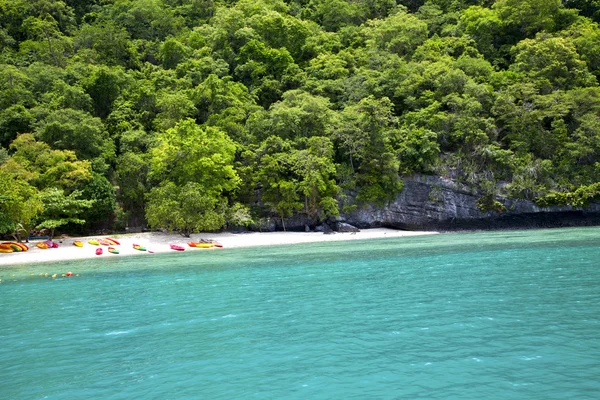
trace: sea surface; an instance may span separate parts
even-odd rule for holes
[[[55,264],[0,267],[0,399],[534,399],[600,399],[600,228],[563,229],[447,234],[415,237],[204,251],[105,258]],[[69,270],[80,276],[60,277]],[[56,280],[45,275],[59,274]]]

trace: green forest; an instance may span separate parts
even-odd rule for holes
[[[403,177],[418,173],[449,178],[479,190],[481,210],[498,208],[497,196],[531,200],[542,206],[565,204],[581,206],[600,195],[600,0],[240,0],[0,0],[0,232],[21,238],[36,230],[90,232],[99,229],[119,231],[132,226],[189,233],[252,225],[267,217],[286,218],[299,213],[319,222],[366,204],[385,204],[403,190]]]

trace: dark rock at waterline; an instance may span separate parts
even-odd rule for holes
[[[360,229],[350,224],[343,222],[336,222],[332,225],[332,229],[338,232],[360,232]]]

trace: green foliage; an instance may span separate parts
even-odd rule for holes
[[[337,138],[344,153],[356,177],[356,183],[358,187],[358,201],[363,202],[384,202],[391,199],[403,189],[403,183],[399,176],[400,165],[397,156],[397,151],[394,147],[394,138],[397,134],[397,121],[392,112],[392,103],[387,97],[379,100],[370,95],[357,104],[346,107],[343,111]]]
[[[191,233],[204,231],[219,230],[225,222],[224,205],[218,197],[206,192],[202,186],[195,182],[189,182],[183,185],[179,186],[172,182],[167,181],[152,189],[148,194],[146,213],[149,226],[180,232],[184,237],[189,237]]]
[[[90,208],[94,205],[95,200],[89,200],[79,199],[81,192],[75,191],[67,195],[61,189],[53,188],[49,188],[39,193],[39,200],[44,204],[44,211],[37,217],[39,221],[36,227],[38,229],[50,229],[50,237],[52,238],[56,229],[68,224],[84,224],[86,221],[78,216],[86,210]]]
[[[203,128],[190,119],[181,122],[174,127],[158,134],[156,147],[152,148],[150,176],[154,179],[160,181],[171,181],[179,185],[189,182],[195,182],[201,185],[206,193],[219,196],[226,192],[234,191],[239,184],[239,179],[232,165],[235,148],[234,143],[219,129],[211,126]]]
[[[36,141],[32,134],[21,134],[11,143],[10,147],[13,152],[12,157],[4,163],[3,167],[9,169],[20,178],[25,180],[40,190],[56,187],[70,191],[76,190],[87,183],[92,177],[91,163],[87,160],[79,161],[74,152],[67,150],[52,150],[46,142]]]
[[[568,205],[576,207],[587,207],[590,201],[600,199],[600,184],[599,182],[586,186],[582,186],[571,192],[552,192],[542,197],[534,199],[536,204],[541,207],[547,207],[555,205]]]
[[[505,212],[507,209],[503,204],[496,200],[491,195],[487,195],[482,197],[477,200],[476,204],[479,210],[483,212],[487,212],[491,211],[499,213]]]
[[[162,183],[150,191],[147,198],[146,216],[150,226],[179,231],[186,236],[195,231],[220,229],[223,225],[226,200],[226,194],[235,191],[239,185],[239,178],[232,166],[235,147],[232,141],[219,129],[212,127],[202,128],[189,119],[181,122],[174,127],[158,135],[156,147],[152,149],[150,164],[150,178]]]
[[[24,133],[31,132],[34,121],[34,117],[32,113],[22,105],[18,104],[0,111],[0,146],[8,147],[8,146],[16,137],[20,133]]]
[[[27,233],[32,225],[33,221],[44,208],[44,205],[36,189],[31,185],[3,165],[0,165],[0,233],[15,233],[19,241],[19,232],[24,229]]]
[[[225,218],[227,227],[247,227],[254,223],[254,221],[251,215],[250,210],[246,205],[239,203],[235,203],[233,206],[227,209]]]
[[[105,173],[108,169],[108,164],[114,160],[115,152],[114,144],[109,140],[101,120],[81,111],[70,109],[60,109],[49,114],[44,120],[40,122],[36,131],[36,136],[56,149],[65,150],[73,150],[80,159],[91,159],[94,170],[100,173]]]
[[[295,147],[292,142],[272,135],[264,141],[256,153],[255,166],[255,180],[262,189],[261,193],[263,201],[276,213],[283,218],[291,216],[293,212],[301,210],[310,217],[318,219],[324,219],[328,216],[335,216],[339,215],[337,204],[334,200],[340,189],[335,181],[336,167],[332,160],[333,152],[333,145],[329,138],[316,136],[299,141],[299,147]]]
[[[81,214],[81,218],[85,220],[90,225],[97,222],[105,222],[110,219],[115,211],[116,203],[116,197],[115,190],[113,186],[106,177],[96,173],[93,173],[92,178],[81,190],[81,198],[93,201],[93,206]]]
[[[596,84],[595,78],[589,71],[585,62],[581,60],[573,43],[567,39],[551,37],[544,35],[538,35],[535,40],[527,38],[514,47],[515,61],[511,66],[511,70],[522,73],[531,81],[535,82],[537,88],[543,93],[547,93],[557,90],[567,90],[577,87],[591,86]]]

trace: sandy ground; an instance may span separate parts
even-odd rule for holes
[[[210,233],[194,234],[189,238],[185,238],[178,234],[154,232],[108,236],[119,241],[120,245],[115,247],[120,251],[119,255],[108,253],[106,246],[99,246],[104,248],[103,254],[99,256],[95,255],[96,246],[87,243],[89,239],[100,239],[107,236],[54,239],[60,246],[54,249],[40,249],[34,245],[39,241],[29,241],[30,250],[26,252],[12,253],[0,253],[0,266],[7,265],[24,264],[70,260],[99,257],[114,257],[146,254],[133,248],[133,244],[139,244],[156,253],[174,252],[169,245],[176,244],[185,247],[185,251],[217,251],[221,249],[202,249],[189,247],[186,243],[190,241],[199,241],[203,239],[212,239],[222,244],[224,249],[231,248],[307,243],[312,242],[325,242],[382,238],[389,238],[433,234],[437,232],[405,231],[382,228],[366,229],[356,233],[345,233],[325,234],[317,232],[256,232],[236,234],[232,233]],[[85,243],[81,248],[73,245],[73,241],[77,239]]]

